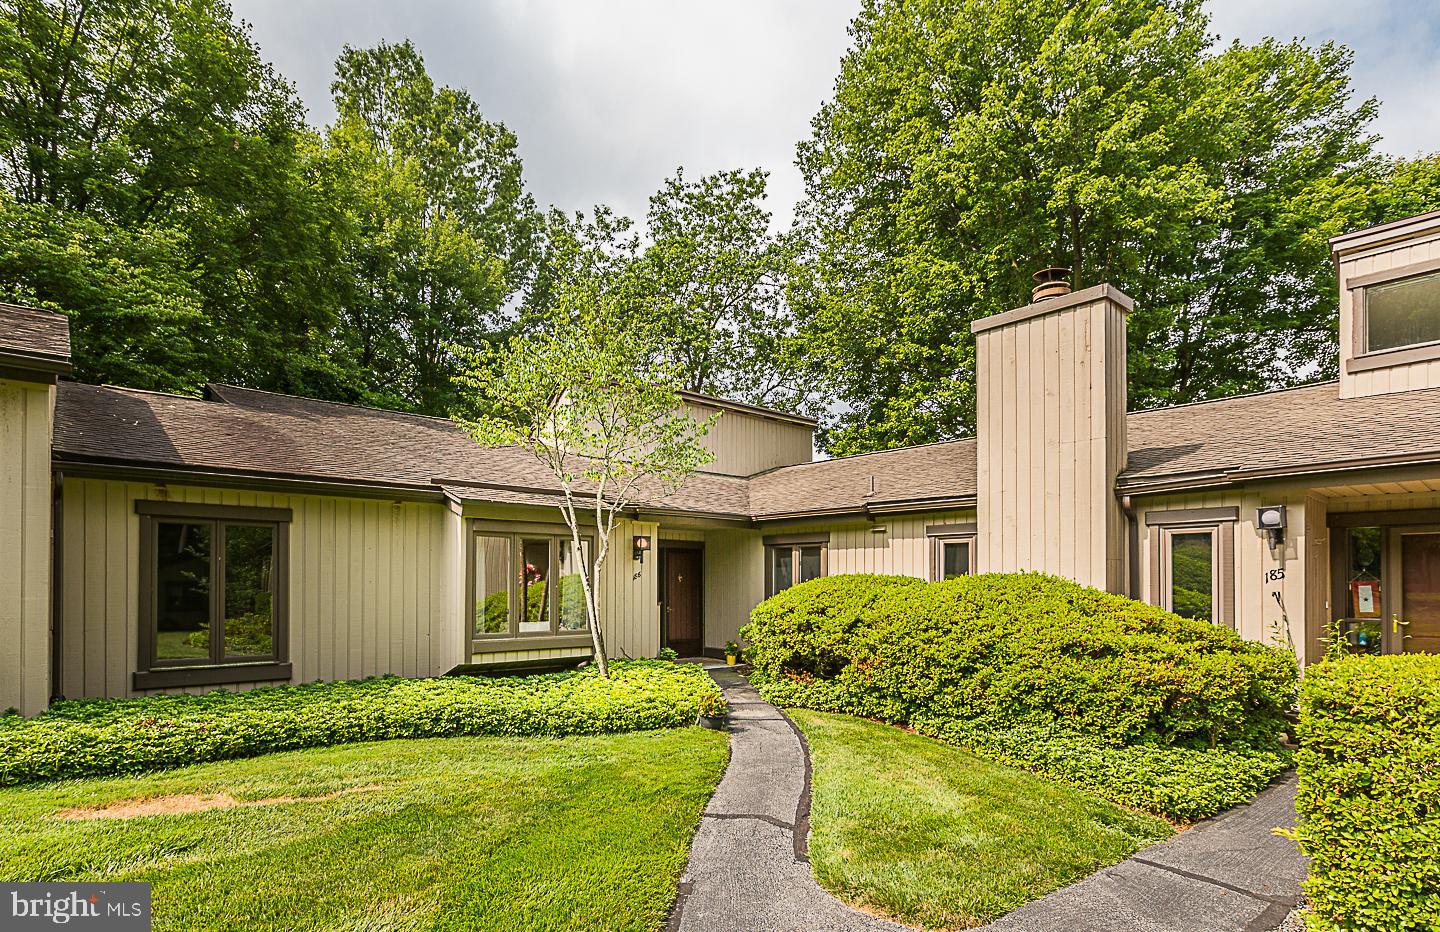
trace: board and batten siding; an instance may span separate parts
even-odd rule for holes
[[[15,708],[23,714],[35,714],[47,707],[50,694],[50,658],[52,531],[51,425],[55,391],[53,385],[0,379],[0,548],[0,668],[0,711]]]
[[[1125,520],[1114,495],[1115,480],[1126,464],[1126,354],[1125,315],[1130,299],[1103,285],[978,321],[973,326],[977,335],[977,457],[979,545],[977,567],[980,572],[1045,571],[1113,592],[1123,590]]]
[[[1353,372],[1349,372],[1349,362],[1357,354],[1361,291],[1349,289],[1347,282],[1352,279],[1440,259],[1440,228],[1434,228],[1420,235],[1341,256],[1338,263],[1339,284],[1340,364],[1339,396],[1348,398],[1440,387],[1440,358]]]
[[[434,504],[174,486],[162,489],[146,483],[67,477],[63,481],[62,628],[62,694],[68,698],[136,696],[131,677],[138,664],[140,555],[137,499],[291,509],[289,623],[292,682],[352,679],[384,674],[419,676],[444,674],[463,662],[463,639],[449,567],[456,565],[447,536],[447,508]]]
[[[1307,597],[1307,578],[1314,574],[1317,561],[1323,573],[1324,559],[1316,561],[1311,539],[1317,534],[1324,536],[1323,517],[1317,529],[1307,517],[1311,496],[1304,486],[1276,486],[1137,497],[1133,506],[1138,519],[1141,600],[1158,605],[1162,596],[1154,587],[1157,553],[1163,561],[1164,555],[1156,545],[1161,525],[1147,525],[1146,514],[1188,510],[1235,507],[1238,515],[1233,528],[1233,586],[1235,629],[1246,639],[1274,644],[1286,642],[1286,631],[1303,663],[1310,651],[1308,629],[1314,622],[1308,616],[1317,607]],[[1288,526],[1284,545],[1273,550],[1254,521],[1260,506],[1286,505]]]
[[[805,424],[687,400],[686,406],[690,414],[700,421],[717,414],[721,415],[701,443],[716,457],[701,471],[736,476],[749,476],[772,468],[809,462],[813,459],[813,428]]]

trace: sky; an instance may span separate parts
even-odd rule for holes
[[[783,225],[804,188],[793,162],[795,144],[809,134],[809,121],[830,93],[859,0],[340,0],[232,0],[236,15],[250,23],[265,56],[295,84],[317,126],[334,116],[328,89],[335,57],[345,43],[358,46],[409,38],[419,47],[436,82],[467,89],[490,119],[502,121],[517,134],[528,186],[539,202],[572,212],[605,203],[626,216],[643,218],[648,197],[680,165],[691,178],[722,169],[762,167],[770,172],[770,207]],[[1342,42],[1355,50],[1354,85],[1359,96],[1380,98],[1380,115],[1373,127],[1388,152],[1406,156],[1440,149],[1440,3],[1428,0],[1211,0],[1212,29],[1224,40],[1252,41],[1266,36]]]

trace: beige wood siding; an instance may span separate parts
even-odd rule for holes
[[[1126,360],[1124,306],[1103,295],[1093,300],[986,329],[977,333],[977,440],[979,545],[978,566],[980,572],[1042,570],[1115,592],[1124,588],[1125,520],[1113,492],[1115,479],[1125,464]]]
[[[1345,398],[1391,393],[1440,386],[1440,358],[1350,373],[1347,364],[1357,353],[1361,292],[1347,287],[1347,281],[1358,277],[1440,259],[1440,229],[1431,229],[1423,234],[1341,256],[1338,265],[1339,278],[1340,348],[1340,397]]]
[[[1136,498],[1134,509],[1139,519],[1141,574],[1141,600],[1160,605],[1160,594],[1155,588],[1156,537],[1163,529],[1145,524],[1146,513],[1205,508],[1237,507],[1239,519],[1234,523],[1233,562],[1235,629],[1246,639],[1272,643],[1285,642],[1286,623],[1298,655],[1305,660],[1307,617],[1307,583],[1310,537],[1316,530],[1307,517],[1307,488],[1278,486],[1259,489],[1241,489]],[[1266,537],[1256,529],[1255,516],[1260,505],[1286,505],[1288,528],[1284,545],[1272,551]]]
[[[731,409],[724,409],[687,401],[687,407],[693,417],[702,420],[718,413],[720,417],[703,442],[716,458],[703,471],[728,475],[747,476],[781,466],[810,462],[813,457],[813,429],[806,425]]]
[[[52,533],[51,425],[54,400],[54,386],[0,379],[0,711],[15,708],[23,714],[36,714],[47,706],[50,693],[50,644]]]
[[[764,554],[761,534],[757,531],[737,529],[707,531],[705,535],[704,584],[705,647],[716,650],[722,649],[727,640],[739,640],[739,631],[749,620],[750,610],[764,598]]]
[[[149,484],[70,477],[63,484],[63,694],[68,697],[121,697],[135,694],[130,682],[138,660],[139,519],[133,505],[140,499],[293,509],[289,545],[291,560],[289,603],[290,655],[295,682],[348,679],[384,674],[417,676],[442,674],[462,663],[463,640],[448,575],[453,564],[446,535],[448,510],[441,505],[174,486],[163,489]]]

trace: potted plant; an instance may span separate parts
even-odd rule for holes
[[[725,730],[728,711],[728,701],[718,693],[708,693],[700,697],[697,723],[700,727],[715,730]]]
[[[725,651],[727,664],[731,666],[735,666],[739,660],[741,655],[741,649],[737,642],[733,640],[728,640],[725,645]]]

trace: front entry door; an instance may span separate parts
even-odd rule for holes
[[[1398,596],[1389,606],[1390,617],[1385,620],[1385,636],[1388,640],[1387,651],[1440,653],[1440,528],[1401,529],[1392,530],[1391,549],[1394,563],[1391,578],[1400,582]]]
[[[662,644],[673,649],[682,657],[696,657],[701,655],[703,646],[701,602],[702,568],[702,552],[697,549],[668,548],[662,551],[663,574],[662,609]]]

